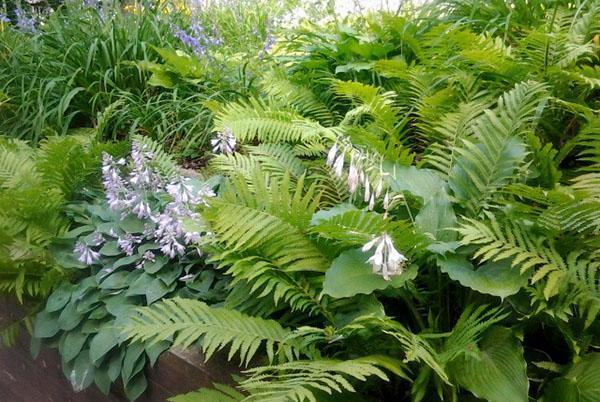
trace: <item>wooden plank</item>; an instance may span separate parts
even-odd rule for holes
[[[60,359],[56,350],[44,346],[36,360],[32,359],[29,349],[30,340],[28,334],[22,333],[14,347],[10,348],[0,348],[0,401],[21,402],[95,402],[103,401],[112,402],[126,401],[122,391],[116,386],[108,396],[104,395],[93,385],[81,392],[75,394],[68,380],[64,377],[60,363]],[[137,401],[150,402],[164,401],[170,397],[216,383],[232,383],[231,374],[238,371],[236,366],[226,361],[225,356],[217,353],[209,362],[205,363],[202,355],[199,351],[175,349],[162,354],[155,367],[147,369],[148,387],[146,393]],[[13,302],[0,298],[0,328],[18,318],[22,313],[22,309]]]

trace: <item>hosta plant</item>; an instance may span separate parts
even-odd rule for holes
[[[69,210],[78,226],[61,236],[54,246],[54,255],[63,268],[70,270],[77,279],[73,281],[66,281],[50,295],[43,311],[38,315],[35,323],[34,344],[37,348],[41,339],[57,347],[61,357],[64,372],[77,392],[94,383],[105,393],[109,392],[111,384],[120,378],[129,399],[136,399],[144,390],[147,384],[143,370],[147,363],[152,364],[169,345],[166,341],[152,346],[126,343],[120,328],[127,322],[132,311],[140,305],[149,305],[164,297],[175,296],[191,297],[213,302],[221,300],[225,281],[220,274],[204,268],[201,249],[195,245],[204,234],[199,226],[186,227],[188,220],[198,216],[193,210],[215,194],[203,181],[196,178],[183,177],[168,156],[154,143],[138,137],[133,143],[130,158],[115,158],[106,152],[103,156],[102,171],[104,195],[92,202],[72,205]]]

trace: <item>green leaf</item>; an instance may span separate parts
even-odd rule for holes
[[[151,304],[160,299],[175,288],[176,284],[175,282],[170,285],[165,285],[163,281],[158,278],[156,278],[149,284],[147,288],[145,293],[147,301],[147,304]]]
[[[81,351],[88,337],[88,334],[85,334],[79,331],[71,331],[66,334],[63,344],[62,342],[59,350],[63,362],[69,362],[75,358]]]
[[[566,401],[581,402],[595,402],[600,400],[600,353],[591,353],[582,357],[580,361],[574,364],[563,377],[553,380],[546,388],[544,394],[543,402],[562,402]]]
[[[158,272],[163,266],[167,264],[169,260],[166,256],[162,255],[157,255],[154,262],[150,261],[146,262],[143,267],[145,272],[149,274],[153,274]]]
[[[67,331],[74,329],[82,320],[84,317],[84,315],[78,312],[76,308],[76,303],[70,302],[64,307],[59,316],[58,321],[61,329]]]
[[[72,286],[69,284],[64,284],[53,292],[48,298],[48,300],[46,304],[45,311],[50,312],[54,312],[59,310],[63,308],[67,303],[71,297],[72,290]]]
[[[340,254],[333,262],[331,266],[326,272],[323,287],[324,293],[336,298],[352,297],[358,294],[369,294],[376,290],[381,290],[391,287],[400,287],[408,280],[415,279],[417,272],[417,267],[412,265],[402,274],[394,277],[388,282],[380,275],[373,273],[371,267],[367,262],[368,256],[359,249],[346,251]]]
[[[140,372],[124,386],[125,393],[128,399],[132,401],[136,400],[143,394],[147,387],[147,381],[144,373]]]
[[[102,247],[99,251],[102,255],[107,256],[115,256],[123,254],[123,253],[118,247],[118,245],[116,241],[107,241]]]
[[[84,353],[80,353],[75,360],[69,372],[69,379],[73,388],[75,392],[79,392],[83,390],[89,386],[94,380],[95,367],[89,358],[89,355],[86,350]]]
[[[134,215],[130,215],[122,219],[119,223],[119,227],[123,230],[128,233],[144,233],[144,222],[135,216]]]
[[[479,398],[494,402],[528,402],[528,392],[529,386],[522,345],[509,328],[497,327],[487,332],[479,344],[479,348],[471,353],[462,355],[450,363],[448,368],[451,375],[459,384]]]
[[[112,349],[118,344],[119,340],[118,336],[118,332],[113,326],[109,326],[101,329],[92,339],[90,343],[90,348],[89,355],[91,360],[96,364]]]
[[[129,285],[130,281],[130,272],[126,271],[120,271],[111,274],[102,281],[99,286],[101,289],[110,290],[121,289],[125,288]]]
[[[515,294],[523,287],[527,285],[528,279],[528,275],[520,273],[519,267],[512,267],[509,259],[485,264],[475,269],[472,263],[462,256],[453,255],[446,258],[438,258],[438,264],[442,272],[447,273],[451,279],[457,281],[462,285],[482,293],[500,297],[503,299],[508,296]]]

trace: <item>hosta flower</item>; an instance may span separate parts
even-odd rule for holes
[[[372,267],[374,273],[382,275],[385,280],[390,280],[391,276],[401,274],[407,262],[407,258],[396,250],[394,246],[391,238],[386,232],[367,243],[362,247],[362,252],[370,251],[375,246],[375,252],[368,260]]]
[[[95,232],[93,235],[92,239],[92,243],[94,246],[98,246],[102,245],[105,241],[103,234],[99,232]]]
[[[236,143],[236,139],[231,129],[227,127],[222,131],[217,133],[215,137],[211,141],[212,148],[214,153],[231,154],[235,152]]]
[[[135,202],[133,206],[132,211],[137,217],[141,219],[150,217],[150,216],[152,212],[149,203],[142,198],[140,197],[136,197]]]
[[[348,186],[351,193],[353,193],[357,190],[360,179],[359,172],[356,165],[356,161],[354,157],[352,157],[349,169],[348,178]]]
[[[151,262],[155,262],[155,255],[152,251],[148,250],[142,255],[142,259],[136,264],[136,269],[141,269],[144,267],[145,263],[149,261]]]
[[[137,236],[134,236],[130,234],[126,234],[126,235],[122,237],[118,237],[117,242],[119,248],[128,256],[133,255],[135,247],[135,245],[141,243],[141,238]]]
[[[78,254],[78,261],[79,261],[87,265],[91,265],[96,261],[100,259],[100,253],[93,250],[87,245],[82,242],[77,242],[74,248],[74,253]]]

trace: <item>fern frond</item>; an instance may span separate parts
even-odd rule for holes
[[[150,306],[138,309],[138,315],[132,317],[131,322],[124,327],[124,331],[131,341],[137,341],[155,343],[174,337],[173,344],[184,347],[188,347],[199,340],[207,359],[211,357],[214,352],[222,349],[229,345],[229,359],[239,353],[242,364],[247,365],[262,344],[265,348],[269,361],[272,362],[276,354],[281,355],[290,360],[298,356],[299,352],[294,344],[289,344],[286,340],[291,332],[274,321],[244,315],[236,311],[223,308],[213,308],[200,301],[179,298],[160,301]]]
[[[324,102],[319,99],[310,89],[304,86],[298,85],[285,78],[284,74],[279,74],[272,72],[266,74],[262,79],[262,89],[272,101],[270,103],[280,104],[284,107],[291,108],[305,116],[315,120],[327,127],[333,126],[335,122],[336,118]]]
[[[319,141],[326,138],[335,139],[337,135],[337,129],[325,127],[314,121],[303,116],[297,112],[275,108],[255,99],[251,99],[248,103],[230,103],[224,106],[220,112],[215,116],[215,131],[222,131],[229,128],[239,142],[250,142],[256,139],[266,143],[280,143],[284,142],[295,143],[307,143]]]
[[[319,203],[319,196],[315,194],[315,185],[304,191],[304,178],[300,176],[294,190],[290,192],[290,179],[288,173],[280,180],[274,179],[267,183],[258,171],[251,188],[244,178],[236,177],[231,180],[231,187],[218,199],[211,201],[211,208],[206,211],[204,215],[209,222],[218,242],[235,251],[242,252],[252,251],[261,255],[282,269],[289,271],[305,270],[322,272],[329,266],[329,262],[304,232],[309,226],[311,217]]]
[[[545,244],[545,239],[532,237],[519,225],[508,222],[501,227],[494,217],[489,215],[489,223],[468,219],[459,227],[458,231],[463,236],[460,242],[464,245],[478,245],[478,250],[474,253],[474,258],[478,258],[482,261],[498,261],[510,258],[512,267],[519,267],[521,272],[536,269],[531,279],[531,283],[535,283],[546,277],[546,284],[544,290],[544,294],[547,299],[557,294],[562,285],[561,280],[566,279],[567,271],[567,265],[552,243]]]
[[[328,393],[357,392],[349,380],[366,381],[368,377],[374,376],[389,382],[388,376],[380,368],[389,366],[389,359],[377,356],[368,356],[350,360],[338,360],[328,359],[291,362],[273,366],[258,367],[245,372],[251,377],[240,383],[240,387],[251,394],[244,401],[278,402],[283,401],[294,401],[301,402],[306,401],[317,402],[314,392],[319,390]]]
[[[473,128],[475,141],[468,139],[463,139],[463,146],[456,150],[459,156],[450,174],[449,184],[456,197],[469,205],[470,209],[477,211],[482,207],[482,203],[496,190],[508,184],[515,175],[518,168],[524,160],[526,153],[525,147],[520,137],[525,126],[532,122],[538,117],[546,95],[546,90],[544,85],[534,82],[520,83],[512,90],[502,95],[499,100],[495,111],[486,110],[484,115],[475,121]]]

